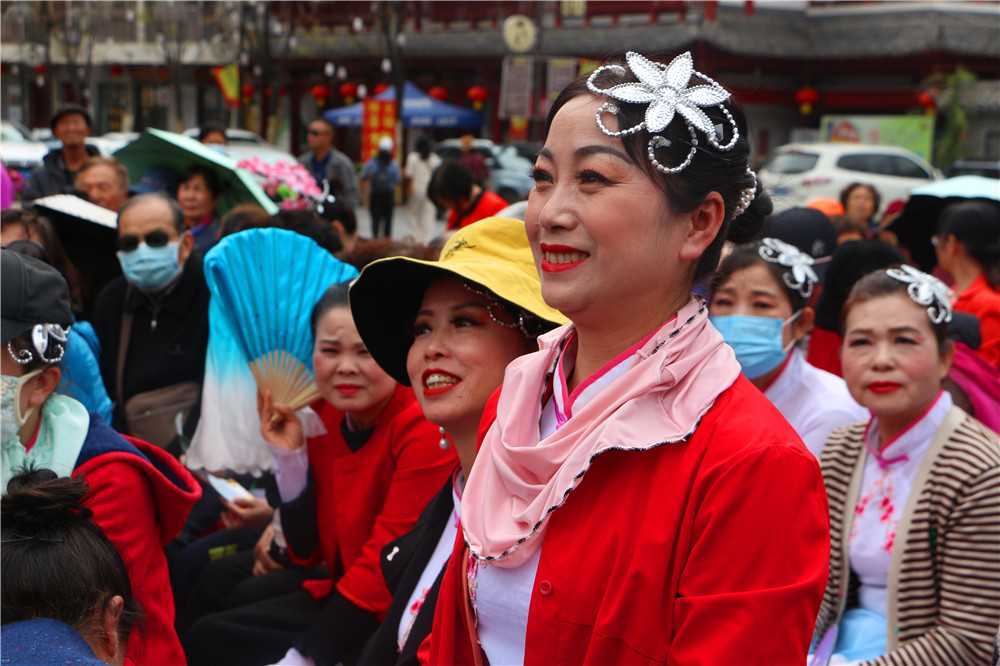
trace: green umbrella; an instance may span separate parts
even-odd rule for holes
[[[262,207],[270,214],[278,213],[278,207],[265,193],[252,174],[236,166],[235,160],[212,149],[189,137],[156,129],[148,129],[137,139],[116,151],[113,156],[126,167],[131,182],[136,183],[150,170],[166,168],[181,174],[194,165],[204,167],[215,173],[224,188],[217,201],[216,212],[220,217],[235,206],[245,203],[255,203]]]

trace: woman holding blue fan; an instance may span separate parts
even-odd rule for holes
[[[711,321],[733,349],[744,374],[775,406],[796,430],[812,453],[818,457],[828,436],[835,428],[865,419],[868,413],[852,399],[842,379],[808,364],[797,346],[812,329],[814,312],[807,302],[818,279],[812,268],[813,258],[791,245],[774,238],[765,238],[760,242],[739,246],[722,261],[711,282],[710,309]]]
[[[379,554],[384,544],[410,529],[425,504],[458,464],[451,448],[440,448],[438,430],[424,418],[411,390],[399,385],[372,360],[353,323],[346,285],[334,285],[316,303],[312,317],[314,341],[312,361],[320,399],[312,404],[312,412],[297,412],[276,403],[267,389],[259,398],[260,429],[274,456],[282,529],[290,562],[303,568],[325,563],[330,578],[303,581],[281,573],[257,576],[238,585],[231,596],[246,603],[204,618],[194,625],[185,642],[190,665],[227,663],[270,664],[292,649],[288,659],[306,657],[323,666],[352,658],[377,626],[391,600],[379,568]]]

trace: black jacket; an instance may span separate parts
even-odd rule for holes
[[[414,666],[418,664],[417,651],[424,640],[430,633],[443,570],[438,575],[418,613],[402,651],[397,646],[399,624],[411,596],[440,539],[454,508],[452,481],[450,479],[426,507],[412,530],[384,547],[380,561],[384,578],[393,600],[385,619],[368,642],[357,663],[360,666]]]
[[[74,182],[75,172],[69,171],[66,167],[61,148],[51,150],[43,159],[43,163],[34,169],[27,180],[21,195],[22,200],[27,202],[39,198],[56,194],[75,193]],[[88,155],[92,157],[101,154],[94,146],[86,145],[85,149]]]
[[[204,277],[201,259],[197,252],[191,252],[180,278],[166,293],[153,298],[128,285],[124,277],[115,278],[99,293],[94,310],[93,324],[101,344],[99,363],[103,380],[110,396],[115,403],[114,423],[117,430],[125,427],[123,406],[118,403],[117,364],[122,317],[125,311],[133,312],[133,322],[124,371],[124,401],[140,393],[184,382],[192,381],[201,384],[203,380],[209,330],[208,316],[209,292]]]

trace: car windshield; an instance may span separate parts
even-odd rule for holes
[[[15,126],[5,123],[0,124],[0,137],[4,142],[21,143],[27,142],[28,140]]]
[[[797,174],[807,172],[815,166],[819,158],[818,154],[801,151],[788,151],[777,154],[766,167],[767,171],[779,174]]]

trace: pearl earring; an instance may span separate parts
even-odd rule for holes
[[[447,449],[449,445],[446,437],[445,430],[444,426],[439,426],[439,435],[440,433],[439,447],[442,449]]]

